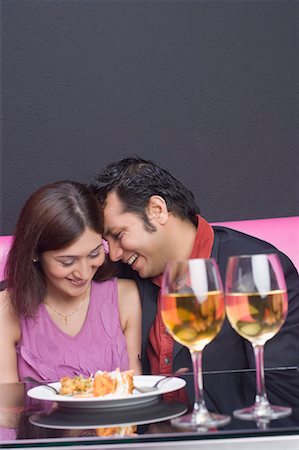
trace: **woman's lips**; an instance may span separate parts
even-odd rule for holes
[[[85,286],[88,282],[89,281],[83,280],[78,280],[67,278],[68,281],[72,283],[71,284],[77,287],[81,287]]]

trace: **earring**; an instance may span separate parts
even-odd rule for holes
[[[36,257],[34,259],[33,257],[33,262],[36,263],[40,260]]]

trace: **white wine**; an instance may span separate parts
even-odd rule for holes
[[[264,345],[266,341],[270,339],[277,333],[284,322],[287,312],[287,294],[285,290],[275,290],[270,292],[234,293],[226,294],[226,314],[233,328],[242,336],[251,342],[256,345]]]
[[[206,297],[198,299],[193,293],[181,294],[169,294],[162,296],[162,318],[164,323],[168,330],[175,340],[186,346],[191,350],[200,351],[217,335],[221,328],[225,315],[224,296],[221,291],[207,292]]]

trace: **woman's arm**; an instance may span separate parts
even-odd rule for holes
[[[135,374],[141,374],[142,372],[139,357],[141,353],[141,320],[142,314],[141,303],[138,289],[135,282],[132,280],[118,279],[118,295],[120,318],[121,325],[125,338],[126,338],[130,369],[134,369]]]
[[[11,311],[11,307],[7,291],[2,291],[0,294],[0,382],[15,382],[19,381],[17,366],[16,346],[20,338],[20,327],[19,320],[15,314]]]

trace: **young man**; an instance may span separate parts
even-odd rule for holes
[[[287,257],[270,244],[245,234],[220,226],[211,227],[199,213],[193,194],[167,171],[161,168],[156,163],[138,158],[127,158],[111,164],[104,170],[99,173],[93,186],[104,208],[105,238],[109,244],[110,258],[114,261],[120,261],[141,278],[137,277],[143,301],[143,348],[142,361],[144,373],[171,373],[183,367],[192,367],[188,349],[175,342],[167,332],[162,322],[159,307],[159,288],[163,271],[168,260],[215,257],[224,282],[228,257],[232,255],[268,253],[278,253],[285,273],[289,299],[289,312],[285,323],[279,333],[265,345],[265,367],[299,366],[299,353],[297,349],[299,341],[299,276],[294,266]],[[203,351],[203,370],[228,370],[254,368],[255,364],[251,344],[239,336],[232,328],[226,319],[219,334]]]

